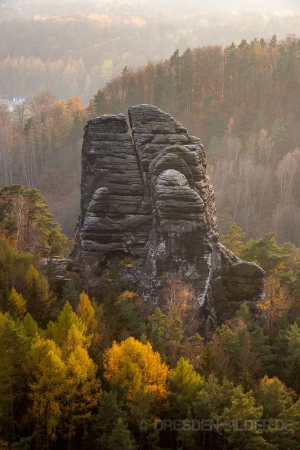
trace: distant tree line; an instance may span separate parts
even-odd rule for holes
[[[138,101],[157,105],[163,109],[172,112],[179,110],[199,115],[204,119],[212,113],[219,110],[225,111],[229,114],[234,114],[234,118],[240,116],[246,120],[243,129],[248,130],[259,112],[262,116],[262,122],[256,126],[263,125],[270,126],[274,118],[274,109],[279,117],[288,113],[296,114],[299,107],[295,98],[300,89],[298,81],[300,66],[299,57],[300,41],[295,35],[288,35],[285,40],[278,42],[275,35],[267,42],[263,39],[255,39],[248,43],[244,38],[239,45],[233,44],[224,48],[218,45],[185,50],[182,55],[177,49],[170,59],[157,63],[149,62],[146,66],[136,69],[130,69],[126,66],[120,75],[115,77],[107,83],[104,90],[108,98],[112,100],[120,100],[126,107]]]

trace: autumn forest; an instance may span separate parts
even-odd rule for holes
[[[300,106],[300,25],[296,16],[270,17],[268,22],[259,15],[234,15],[228,11],[219,22],[212,13],[168,14],[161,9],[162,23],[155,23],[154,9],[143,2],[136,6],[120,2],[118,14],[109,0],[96,10],[93,1],[83,4],[77,0],[71,12],[64,2],[43,1],[38,4],[0,1],[0,212],[0,449],[39,450],[65,449],[142,450],[258,449],[273,450],[297,449],[300,445]],[[253,309],[244,301],[229,322],[219,323],[210,340],[191,330],[190,289],[177,279],[163,291],[164,307],[149,310],[137,293],[128,288],[120,274],[127,260],[116,261],[102,274],[97,287],[90,284],[89,266],[81,277],[61,276],[59,261],[69,257],[79,210],[82,134],[87,120],[106,113],[117,114],[138,103],[153,104],[172,115],[203,141],[216,199],[219,233],[226,248],[244,260],[258,263],[266,272],[266,297]],[[10,110],[9,101],[20,95],[26,100]],[[54,3],[58,15],[49,14]]]

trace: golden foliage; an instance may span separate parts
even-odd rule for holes
[[[144,384],[146,392],[152,393],[152,401],[161,401],[167,397],[167,392],[166,381],[169,369],[165,363],[162,363],[159,353],[154,352],[150,343],[144,344],[130,337],[119,344],[114,342],[111,348],[107,350],[104,356],[104,367],[105,371],[104,376],[111,385],[120,384],[126,391],[126,398],[128,402],[132,401],[135,395]]]

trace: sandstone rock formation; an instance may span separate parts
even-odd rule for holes
[[[241,301],[256,302],[264,295],[264,271],[255,264],[243,262],[226,250],[220,243],[216,224],[214,194],[210,180],[206,172],[206,159],[204,149],[199,138],[189,135],[186,129],[169,115],[151,105],[140,105],[129,108],[128,114],[132,136],[128,133],[128,127],[125,115],[104,115],[89,121],[85,129],[82,158],[81,211],[76,234],[76,245],[72,256],[79,262],[92,258],[102,268],[115,258],[127,257],[133,262],[122,274],[129,282],[134,284],[141,295],[149,303],[156,304],[166,281],[179,280],[189,286],[193,295],[193,300],[198,306],[200,327],[208,336],[216,324],[230,316]]]

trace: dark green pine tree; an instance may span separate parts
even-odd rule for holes
[[[265,336],[261,327],[257,325],[251,334],[250,343],[251,341],[251,351],[254,356],[256,356],[256,360],[254,374],[258,378],[262,378],[266,374],[270,376],[274,375],[275,366],[275,362],[277,358],[273,348],[268,344],[268,336]]]
[[[25,396],[26,388],[25,383],[26,377],[25,377],[23,364],[26,358],[30,343],[24,329],[19,321],[15,321],[7,314],[0,313],[0,377],[1,381],[0,396],[0,429],[1,437],[13,442],[20,434],[20,430],[22,426],[22,418],[26,409],[26,400]]]
[[[107,449],[114,447],[109,447],[110,443],[110,438],[118,423],[118,420],[121,419],[124,427],[125,426],[126,414],[122,409],[120,405],[117,400],[117,393],[113,391],[105,392],[99,402],[98,414],[93,417],[94,423],[92,427],[92,434],[94,438],[93,440],[96,448],[100,445],[100,448]]]
[[[244,243],[244,241],[246,233],[235,223],[233,223],[230,227],[229,231],[226,235],[222,235],[221,238],[222,243],[226,248],[232,252],[237,256],[241,258],[243,257]]]
[[[23,134],[27,137],[30,131],[34,126],[34,121],[33,117],[29,117],[25,123],[23,130]]]
[[[174,367],[180,356],[182,348],[181,343],[183,336],[182,325],[182,321],[175,306],[172,307],[166,318],[167,334],[166,333],[167,343],[167,352],[170,365]]]
[[[79,300],[79,293],[76,288],[74,282],[71,280],[69,280],[65,286],[63,288],[63,302],[68,301],[71,305],[74,310],[76,310],[78,306]]]
[[[104,92],[103,91],[99,89],[95,95],[94,94],[93,104],[94,110],[96,115],[98,116],[109,113],[109,105]]]
[[[92,428],[92,434],[94,437],[93,441],[96,448],[102,448],[106,450],[135,450],[135,443],[128,428],[125,410],[124,412],[117,400],[117,393],[113,391],[105,392],[104,393],[99,403],[98,415],[94,417],[94,424]]]
[[[165,355],[166,349],[165,330],[166,332],[166,315],[162,313],[161,309],[158,307],[156,307],[154,313],[149,317],[149,321],[151,325],[151,330],[149,335],[149,339],[152,345],[154,350],[159,352],[162,356]]]
[[[119,418],[116,425],[111,434],[108,440],[107,446],[103,447],[107,450],[135,450],[137,447],[134,441],[131,437],[130,432],[127,425],[122,418]]]
[[[193,417],[191,413],[191,410],[189,409],[184,423],[183,424],[182,428],[179,430],[177,439],[182,445],[181,449],[186,450],[192,450],[196,449],[196,434],[194,429],[193,428]]]

